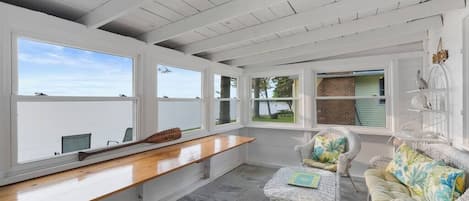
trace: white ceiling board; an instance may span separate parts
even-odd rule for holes
[[[342,59],[358,57],[362,57],[373,56],[382,55],[397,54],[407,52],[423,52],[424,50],[423,46],[423,42],[413,42],[415,43],[411,43],[393,46],[390,47],[380,48],[353,53],[341,55],[330,57],[319,59],[320,60],[329,60]],[[316,61],[318,60],[313,60]]]
[[[190,32],[188,32],[183,35],[180,36],[173,39],[171,40],[179,44],[183,44],[181,45],[187,44],[194,43],[192,42],[199,41],[205,39],[206,39],[206,37],[199,33],[194,31]]]
[[[142,7],[166,19],[173,22],[180,20],[185,17],[183,16],[185,15],[180,14],[169,8],[158,2],[154,1],[150,1],[146,0],[142,6]]]
[[[100,28],[101,29],[111,32],[120,34],[125,36],[129,36],[133,37],[137,36],[146,31],[143,27],[147,26],[146,24],[139,22],[134,24],[134,20],[129,18],[127,15],[126,17],[112,22],[105,25]]]
[[[362,0],[350,1],[341,1],[307,12],[292,15],[255,26],[250,27],[212,38],[194,43],[183,47],[184,52],[190,54],[202,52],[217,47],[223,46],[229,44],[260,37],[266,35],[311,24],[320,24],[320,22],[331,20],[335,20],[344,13],[351,13],[370,10],[379,6],[393,5],[400,0]]]
[[[335,0],[289,0],[289,1],[295,10],[295,11],[299,12],[303,12],[316,8],[332,3]]]
[[[216,5],[219,5],[230,1],[232,0],[208,0],[211,2]]]
[[[205,27],[204,28],[200,28],[194,31],[195,32],[201,34],[203,36],[205,36],[205,38],[214,37],[220,34],[211,29],[209,29]]]
[[[232,30],[238,30],[246,27],[246,25],[245,25],[235,18],[233,19],[232,19],[221,22],[224,26],[228,27]]]
[[[264,23],[278,18],[272,11],[270,8],[267,8],[263,9],[252,12],[252,16],[253,15],[260,21]]]
[[[15,5],[27,8],[33,10],[35,10],[55,16],[66,19],[74,21],[92,10],[97,7],[107,2],[109,0],[98,0],[94,1],[90,0],[86,0],[82,5],[81,1],[61,0],[1,0],[4,2]]]
[[[229,46],[217,48],[212,50],[208,52],[207,52],[206,56],[210,56],[210,55],[215,53],[218,52],[225,51],[230,49],[234,49],[249,45],[253,44],[253,42],[249,41],[245,41],[243,42],[237,43],[229,45]]]
[[[206,25],[207,29],[209,29],[219,34],[223,34],[228,33],[232,31],[231,28],[228,27],[220,23],[215,23],[217,24]]]
[[[217,6],[208,0],[182,0],[187,3],[191,6],[196,9],[200,12],[208,9]]]
[[[295,11],[290,6],[288,2],[283,2],[276,5],[271,6],[270,9],[274,15],[278,18],[290,15],[295,14]]]
[[[186,17],[189,16],[199,13],[199,11],[182,0],[155,0],[168,8],[173,10],[181,15],[186,16]]]
[[[408,23],[365,32],[337,39],[322,41],[318,43],[311,43],[298,46],[265,53],[231,60],[228,63],[235,66],[242,66],[249,65],[281,59],[291,58],[309,54],[311,52],[321,48],[317,47],[337,48],[337,52],[341,49],[340,45],[347,45],[346,42],[359,41],[367,41],[368,38],[379,38],[382,36],[384,41],[386,35],[401,35],[419,32],[422,32],[430,28],[442,27],[441,17],[437,16],[431,18],[415,21]]]
[[[326,41],[329,43],[319,44],[307,54],[285,58],[280,58],[272,60],[260,62],[255,64],[244,66],[245,68],[249,68],[271,66],[295,63],[307,61],[316,60],[327,58],[340,55],[348,54],[381,48],[417,42],[424,40],[425,36],[425,31],[408,34],[397,34],[393,33],[389,34],[382,34],[371,37],[360,37],[360,35],[356,35],[356,37],[346,39],[344,38],[336,40]]]
[[[247,15],[240,16],[236,18],[238,21],[246,26],[250,26],[257,25],[261,23],[261,21],[257,18],[251,13]]]
[[[89,12],[78,19],[77,22],[81,23],[91,28],[97,28],[102,26],[118,18],[123,15],[136,9],[143,4],[144,0],[111,0],[107,2]]]
[[[258,38],[253,39],[249,40],[255,43],[261,43],[263,42],[272,40],[280,38],[279,37],[279,35],[275,33],[272,34],[263,36]]]
[[[135,37],[141,34],[152,30],[170,23],[167,19],[154,15],[154,14],[142,9],[137,10],[129,13],[129,14],[119,18],[116,20],[102,27],[102,29],[117,33],[124,35]]]
[[[276,33],[281,37],[285,37],[301,33],[307,32],[307,29],[304,27],[298,27],[293,29],[280,32]]]
[[[145,41],[149,43],[156,43],[173,38],[194,30],[201,27],[217,23],[243,15],[248,14],[253,10],[257,10],[263,7],[276,4],[286,0],[236,0],[225,3],[192,16],[176,22],[162,28],[143,34],[140,38]],[[233,21],[232,29],[236,27],[235,21]]]
[[[147,27],[144,27],[145,30],[150,30],[164,26],[170,23],[172,23],[167,19],[163,18],[145,9],[139,9],[135,11],[130,15],[128,16],[134,16],[136,17],[132,19],[135,20],[132,22],[137,23],[139,22],[137,21],[145,22],[143,23],[147,24]]]

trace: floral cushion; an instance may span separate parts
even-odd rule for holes
[[[404,172],[404,179],[405,181],[403,183],[408,186],[410,191],[412,195],[412,197],[416,197],[423,198],[424,196],[424,189],[427,185],[427,179],[433,168],[440,165],[444,165],[445,164],[441,161],[433,161],[429,162],[424,162],[414,163],[409,166],[407,171]]]
[[[338,158],[341,153],[344,153],[346,144],[346,138],[342,136],[332,137],[321,136],[317,136],[315,140],[314,149],[313,148],[312,158],[313,160],[318,161],[322,163],[337,163]]]
[[[430,158],[419,153],[407,145],[406,144],[402,144],[395,153],[393,159],[389,164],[386,169],[386,171],[391,173],[401,182],[405,184],[406,182],[411,180],[410,178],[406,178],[410,175],[409,170],[409,166],[410,166],[417,163],[428,162],[432,162],[434,161]]]
[[[448,166],[443,166],[439,165],[432,168],[431,172],[428,173],[427,183],[424,188],[424,193],[426,200],[431,201],[450,201],[455,200],[459,197],[464,193],[465,174],[463,170],[456,169]]]
[[[310,167],[322,169],[334,172],[338,171],[337,170],[337,164],[327,163],[323,163],[310,159],[304,159],[302,163]]]

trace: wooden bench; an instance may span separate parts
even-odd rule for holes
[[[164,175],[195,163],[204,163],[204,178],[210,178],[210,158],[215,155],[245,144],[249,143],[255,140],[254,138],[229,135],[214,135],[169,146],[91,165],[34,179],[2,187],[0,187],[0,201],[7,201],[65,200],[98,200],[138,185],[150,180]]]

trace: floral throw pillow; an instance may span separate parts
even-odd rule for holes
[[[430,158],[419,153],[407,145],[406,144],[402,144],[394,154],[393,160],[390,162],[386,169],[386,171],[394,175],[400,182],[405,183],[409,180],[408,176],[409,166],[418,163],[426,162],[430,162],[434,161]]]
[[[423,198],[424,196],[424,190],[427,185],[427,179],[433,168],[437,166],[443,165],[445,164],[441,161],[433,161],[429,162],[424,162],[414,163],[409,166],[408,165],[408,170],[404,172],[404,179],[405,181],[403,183],[408,186],[413,198],[414,197]]]
[[[318,136],[317,138],[316,136],[312,157],[312,159],[323,163],[337,163],[338,158],[341,153],[344,153],[346,144],[346,138],[342,136],[332,137],[322,136]]]
[[[447,166],[435,166],[429,173],[427,180],[427,184],[424,189],[424,193],[426,200],[431,201],[450,201],[455,200],[459,197],[464,193],[465,175],[464,171]]]

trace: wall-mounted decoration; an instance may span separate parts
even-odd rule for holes
[[[440,38],[439,41],[437,49],[437,52],[434,54],[433,55],[432,59],[434,64],[440,64],[446,61],[449,57],[449,51],[445,49],[443,49],[443,45],[442,38]]]

